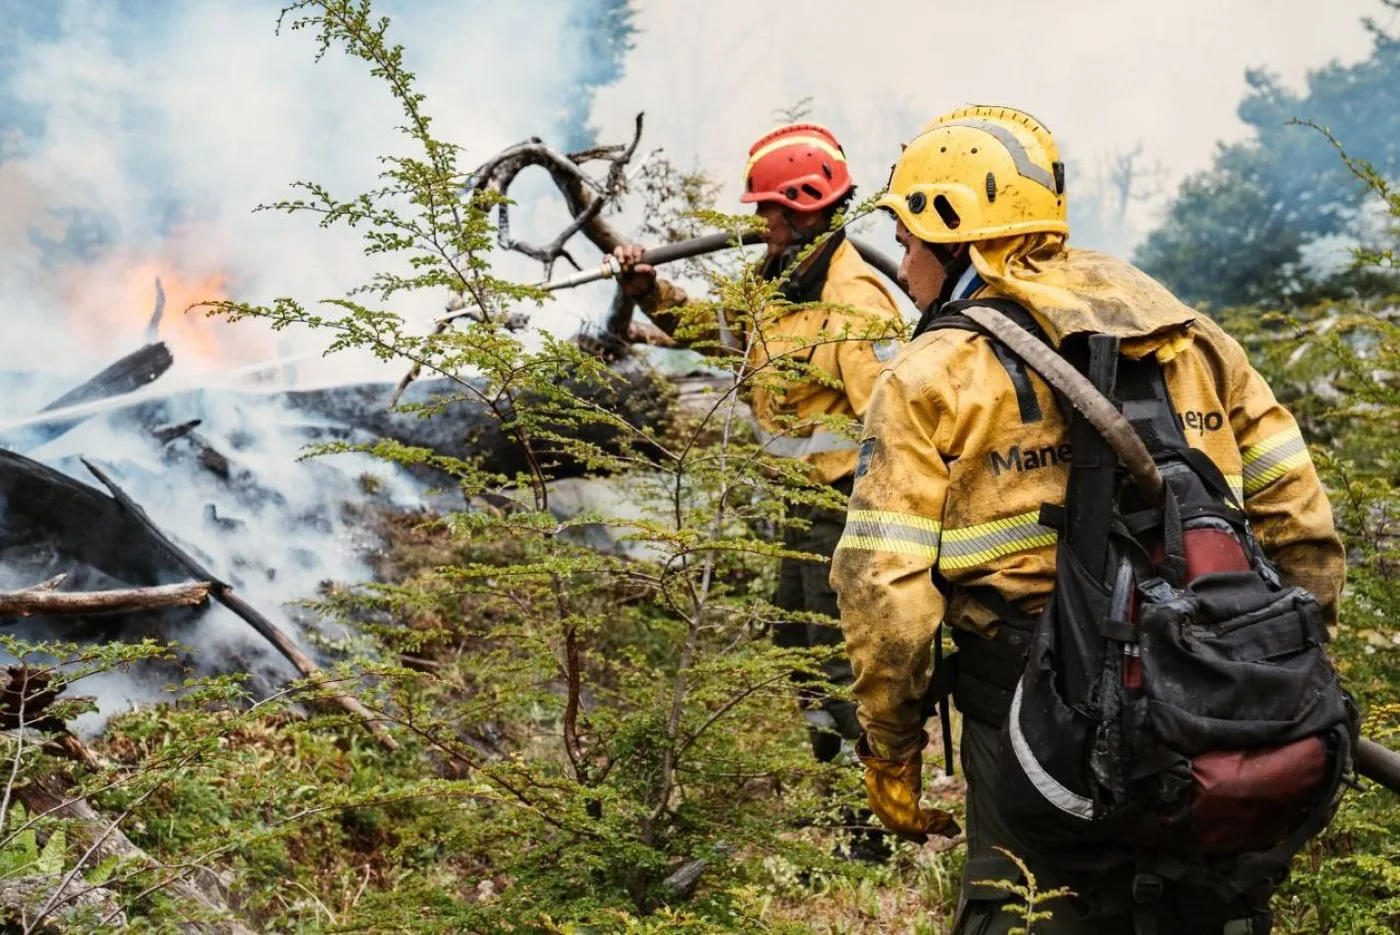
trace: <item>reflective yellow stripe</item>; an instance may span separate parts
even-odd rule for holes
[[[1007,555],[1053,545],[1058,541],[1056,531],[1039,523],[1039,510],[968,527],[945,530],[942,537],[942,553],[939,564],[941,568],[952,569],[970,568]]]
[[[925,558],[932,562],[938,559],[941,525],[938,521],[917,515],[886,511],[850,510],[847,515],[845,528],[837,549],[879,551]]]
[[[857,522],[867,522],[907,526],[937,534],[941,531],[942,527],[939,521],[916,515],[894,512],[862,510],[850,510],[847,514],[847,524]]]
[[[1279,478],[1293,470],[1309,463],[1310,459],[1305,442],[1296,426],[1276,434],[1249,448],[1243,453],[1243,489],[1246,496],[1255,494]]]
[[[1234,496],[1239,500],[1243,498],[1243,477],[1239,474],[1224,474],[1223,476]]]
[[[841,151],[820,138],[812,136],[795,136],[777,140],[761,148],[749,158],[744,171],[744,178],[747,179],[754,165],[763,157],[777,150],[788,146],[801,144],[808,145],[821,149],[834,159],[845,163],[845,158]]]
[[[1296,469],[1310,463],[1310,456],[1305,449],[1295,454],[1279,460],[1271,464],[1266,470],[1261,470],[1258,474],[1246,474],[1245,489],[1246,495],[1252,495],[1257,493],[1279,478]]]
[[[1301,440],[1301,433],[1295,426],[1278,433],[1246,449],[1243,456],[1243,464],[1247,466],[1263,457],[1269,453],[1293,440]]]

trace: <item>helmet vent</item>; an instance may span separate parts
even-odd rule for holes
[[[1055,161],[1053,164],[1053,172],[1057,195],[1062,195],[1065,190],[1065,164],[1061,161]]]
[[[946,227],[951,230],[955,230],[960,226],[961,220],[958,214],[946,197],[940,194],[934,198],[933,205]]]
[[[994,173],[988,171],[985,181],[985,187],[987,196],[989,203],[994,203],[997,196],[997,183]]]
[[[810,183],[803,183],[801,187],[803,192],[816,199],[822,198],[822,192]]]
[[[784,193],[789,200],[796,200],[799,193],[797,187],[788,187]]]
[[[833,179],[833,172],[831,168],[829,163],[823,162],[822,167],[824,173],[828,180]]]

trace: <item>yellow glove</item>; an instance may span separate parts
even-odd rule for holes
[[[855,751],[865,768],[864,781],[870,808],[880,819],[886,829],[902,838],[921,844],[927,841],[929,833],[954,838],[961,829],[951,814],[942,810],[922,808],[919,803],[922,788],[921,771],[921,754],[917,752],[903,762],[875,758],[862,735]]]

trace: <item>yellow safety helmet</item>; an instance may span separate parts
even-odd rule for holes
[[[917,239],[934,243],[972,242],[1036,232],[1068,232],[1063,165],[1052,134],[1038,120],[1019,110],[993,106],[969,106],[939,117],[907,145],[892,170],[887,192],[876,204],[893,212]]]

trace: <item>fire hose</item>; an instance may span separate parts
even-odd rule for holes
[[[732,248],[736,245],[734,235],[723,231],[649,249],[644,252],[638,262],[647,265],[656,266]],[[613,278],[621,272],[621,265],[609,254],[604,256],[599,267],[556,280],[546,280],[531,285],[548,292],[565,290],[600,280]],[[898,263],[868,244],[855,238],[847,238],[867,263],[898,286]],[[416,363],[399,383],[389,397],[387,407],[394,408],[407,388],[419,375],[421,367]],[[434,334],[439,334],[453,322],[463,317],[472,317],[475,312],[456,306],[449,314],[436,319]],[[762,234],[749,231],[738,238],[739,245],[748,246],[762,242]]]
[[[656,266],[691,258],[731,248],[735,245],[735,236],[724,231],[675,243],[663,245],[646,250],[638,262],[642,264]],[[613,278],[621,272],[620,265],[612,255],[605,255],[600,267],[583,271],[561,279],[536,283],[535,287],[551,292],[572,288],[603,279]],[[855,238],[847,238],[867,263],[893,282],[897,282],[898,263],[868,244]],[[746,246],[763,242],[760,234],[751,232],[741,235],[739,242]]]
[[[1357,750],[1357,773],[1395,793],[1400,795],[1400,754],[1367,738],[1362,737]]]

